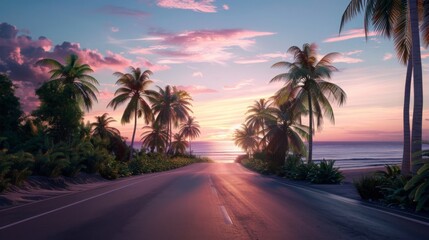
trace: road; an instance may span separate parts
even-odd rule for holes
[[[429,223],[415,221],[366,206],[357,201],[350,200],[327,193],[292,185],[282,180],[263,176],[249,171],[238,164],[197,164],[171,171],[134,177],[108,183],[98,188],[62,196],[10,209],[0,211],[0,240],[42,239],[203,239],[363,239],[429,239]]]

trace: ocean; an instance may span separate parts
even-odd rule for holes
[[[335,165],[343,169],[352,168],[361,168],[375,166],[383,166],[386,164],[400,164],[402,157],[402,142],[315,142],[313,148],[313,158],[316,162],[324,159],[329,160],[336,160]],[[244,154],[244,152],[239,148],[235,146],[233,141],[197,141],[192,143],[192,150],[195,155],[208,157],[217,162],[233,162],[238,155]]]

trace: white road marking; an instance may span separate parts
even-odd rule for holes
[[[233,223],[230,217],[227,212],[226,208],[222,205],[221,204],[220,209],[224,218],[225,223],[229,225],[232,225]]]
[[[148,178],[143,179],[143,180],[128,184],[119,188],[108,191],[88,198],[69,204],[49,211],[30,217],[24,219],[7,225],[1,226],[0,229],[1,230],[29,221],[38,218],[64,209],[82,203],[108,194],[137,184],[160,176],[170,175],[172,173],[165,173],[167,174],[158,175]]]

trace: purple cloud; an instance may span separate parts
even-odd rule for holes
[[[65,57],[71,54],[77,54],[81,61],[88,64],[95,70],[101,68],[109,68],[117,71],[121,71],[133,63],[120,55],[109,52],[104,56],[96,50],[86,49],[82,49],[78,43],[63,42],[62,44],[53,46],[52,41],[45,37],[40,37],[34,41],[30,36],[24,35],[18,36],[19,30],[14,26],[7,23],[0,23],[0,72],[6,72],[18,87],[17,94],[21,101],[24,111],[29,112],[37,106],[37,98],[34,94],[34,89],[38,88],[41,84],[49,78],[48,69],[43,67],[35,66],[35,62],[43,58],[51,58],[63,62]]]

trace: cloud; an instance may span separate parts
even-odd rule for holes
[[[213,5],[214,0],[161,0],[157,0],[157,5],[161,7],[168,8],[180,9],[191,10],[197,12],[212,13],[217,12],[216,10],[216,6]]]
[[[194,77],[198,77],[202,78],[203,77],[203,73],[198,71],[199,72],[195,72],[191,75]]]
[[[287,54],[285,53],[275,52],[277,53],[270,53],[257,55],[256,57],[247,59],[246,58],[242,58],[235,61],[234,62],[238,64],[249,64],[262,63],[267,62],[273,59],[280,58],[284,59],[287,58]]]
[[[119,28],[117,27],[112,27],[109,29],[113,32],[118,32],[119,30]]]
[[[157,72],[167,70],[171,68],[167,65],[154,64],[152,63],[148,60],[144,58],[138,57],[138,63],[135,64],[139,66],[141,65],[145,67],[153,72]]]
[[[52,58],[64,63],[65,57],[74,54],[78,55],[81,61],[90,65],[95,70],[102,68],[106,68],[116,70],[122,70],[132,64],[132,62],[120,55],[109,52],[104,56],[96,50],[86,49],[82,49],[78,43],[63,42],[62,44],[53,46],[52,41],[45,37],[41,37],[33,40],[30,36],[22,35],[18,36],[19,30],[14,26],[7,23],[0,23],[0,72],[4,72],[8,73],[10,78],[20,87],[16,96],[20,97],[24,111],[28,112],[39,104],[34,101],[38,99],[34,95],[34,89],[38,88],[41,84],[49,78],[48,69],[44,67],[35,66],[35,62],[43,58]]]
[[[342,35],[325,39],[323,42],[334,42],[343,41],[356,38],[361,38],[365,37],[365,34],[364,29],[353,29],[347,31]],[[369,31],[371,32],[368,32],[367,37],[375,36],[378,35],[377,32],[373,31]]]
[[[107,5],[98,9],[98,13],[99,12],[112,15],[127,16],[141,18],[148,16],[149,16],[149,14],[143,11],[132,9],[116,6],[111,5]]]
[[[389,53],[386,53],[383,57],[383,61],[385,61],[389,60],[393,58],[393,54]]]
[[[143,52],[150,54],[157,54],[168,58],[169,60],[187,62],[200,62],[223,63],[235,57],[231,51],[232,48],[236,47],[246,50],[255,45],[255,41],[254,38],[276,34],[272,32],[262,32],[240,29],[223,29],[221,30],[205,30],[189,31],[178,33],[152,33],[153,37],[160,40],[155,40],[158,44],[146,48],[134,49],[129,52],[135,54]]]
[[[224,10],[229,10],[230,9],[229,5],[225,4],[222,6]]]
[[[216,90],[212,89],[202,86],[191,85],[185,86],[180,85],[176,87],[179,88],[177,89],[183,90],[191,94],[192,95],[203,94],[214,93],[218,92]]]
[[[247,86],[251,86],[253,85],[253,81],[255,80],[252,79],[246,79],[248,80],[244,80],[240,81],[234,85],[227,85],[222,88],[225,90],[237,90]]]
[[[363,50],[352,50],[354,51],[350,51],[342,54],[347,56],[359,54],[363,52]]]

